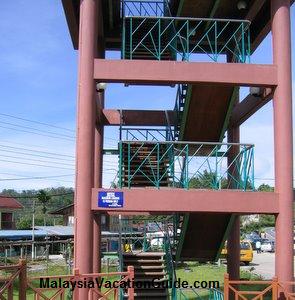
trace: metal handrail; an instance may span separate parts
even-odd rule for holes
[[[246,143],[232,143],[214,142],[200,142],[182,141],[162,141],[159,143],[163,144],[179,144],[198,145],[212,145],[227,146],[246,146],[251,148],[254,147],[254,144]],[[125,143],[140,144],[144,143],[142,142],[144,141],[138,141],[127,140],[123,142]],[[153,144],[158,143],[160,142],[154,141],[145,141],[143,142],[149,144]]]
[[[221,22],[242,23],[245,23],[250,26],[251,25],[251,21],[250,20],[240,19],[231,19],[213,18],[202,18],[184,17],[167,17],[165,16],[160,18],[163,20],[173,20],[177,21],[181,20],[188,21],[203,21],[208,22],[212,21]],[[131,17],[125,17],[128,18],[147,19],[158,19],[158,17],[150,16],[138,16],[134,17],[130,16]]]
[[[199,52],[206,54],[214,61],[217,62],[220,55],[226,52],[232,52],[234,60],[241,63],[250,62],[250,32],[249,28],[251,23],[249,20],[201,18],[189,18],[165,16],[160,17],[156,16],[130,16],[124,18],[123,39],[123,52],[122,57],[132,59],[139,47],[144,48],[149,55],[155,59],[162,60],[163,56],[168,50],[180,55],[183,61],[188,61],[193,53]],[[208,24],[212,23],[205,31],[201,31],[202,34],[196,38],[195,34],[203,24]],[[125,41],[127,34],[130,38],[128,52],[125,52]],[[230,24],[235,24],[231,34],[226,31]],[[142,36],[138,34],[140,28],[144,29]],[[126,35],[126,27],[128,23],[130,27]]]
[[[199,142],[171,141],[155,142],[157,141],[121,141],[119,145],[120,149],[120,157],[119,166],[125,166],[120,168],[120,177],[125,179],[120,181],[121,187],[126,186],[130,188],[138,181],[144,180],[148,181],[149,185],[159,188],[164,185],[166,186],[189,189],[194,187],[199,188],[200,182],[208,188],[218,189],[229,188],[229,186],[244,190],[254,190],[254,145],[250,144],[228,143],[216,143],[212,142],[206,143]],[[121,155],[124,150],[125,156]],[[232,158],[228,161],[228,157]]]

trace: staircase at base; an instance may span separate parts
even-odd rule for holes
[[[160,283],[164,283],[168,281],[168,276],[166,272],[164,256],[165,256],[165,252],[142,252],[138,253],[123,253],[123,270],[126,271],[128,266],[134,266],[134,270],[135,274],[134,279],[135,282],[142,282],[143,285],[145,281],[146,282],[150,282],[154,279],[155,282]],[[160,300],[169,299],[169,293],[167,288],[146,287],[140,288],[135,288],[135,299],[158,299]]]

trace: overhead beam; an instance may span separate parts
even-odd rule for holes
[[[166,118],[166,111],[148,110],[128,110],[108,109],[104,109],[102,113],[103,113],[103,121],[104,125],[111,126],[127,125],[128,126],[167,126],[168,122]],[[169,123],[173,125],[175,121],[175,112],[170,110],[167,113],[169,119]]]
[[[253,21],[253,20],[256,16],[260,10],[263,6],[266,0],[254,0],[253,3],[250,8],[245,18],[246,20]]]
[[[217,191],[209,190],[200,190],[196,189],[188,190],[173,188],[157,189],[139,188],[133,189],[118,189],[114,190],[108,189],[92,189],[92,211],[103,211],[108,210],[124,212],[146,212],[164,214],[178,212],[197,212],[220,213],[258,214],[277,214],[279,210],[278,207],[277,194],[270,192],[247,192],[232,190],[221,190]],[[103,192],[114,192],[123,191],[123,208],[104,208],[98,206],[98,191]]]
[[[258,86],[271,87],[277,85],[277,67],[273,65],[243,64],[237,63],[215,63],[193,62],[152,61],[138,60],[109,60],[95,59],[94,70],[94,79],[100,82],[116,82],[142,84],[150,83],[157,84],[168,84],[187,83],[191,84],[204,83],[209,83],[234,86]]]
[[[262,89],[261,94],[261,96],[255,96],[250,94],[241,102],[234,107],[230,121],[230,127],[236,127],[241,125],[242,124],[254,114],[262,107],[270,101],[273,97],[273,89],[267,88],[266,89]]]
[[[79,18],[77,15],[77,13],[74,6],[74,2],[70,0],[62,0],[62,3],[66,18],[70,34],[73,46],[76,51],[78,49],[79,31]]]

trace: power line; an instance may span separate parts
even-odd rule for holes
[[[10,196],[0,195],[0,198],[11,198],[18,199],[25,198],[34,199],[38,198],[38,195],[24,196]],[[52,197],[61,196],[68,195],[72,195],[75,193],[73,192],[66,192],[64,193],[54,194],[50,194],[48,195]]]
[[[1,124],[10,125],[10,126],[19,127],[31,130],[33,130],[46,133],[55,135],[69,138],[73,139],[75,138],[74,136],[64,135],[66,134],[57,133],[53,132],[40,129],[32,127],[25,126],[18,124],[9,123],[9,122],[0,121]]]
[[[56,136],[52,136],[45,134],[35,132],[14,128],[3,126],[0,125],[0,128],[2,128],[16,131],[28,133],[34,134],[47,137],[54,138],[58,139],[72,141],[73,143],[74,139],[74,138],[72,139],[64,137],[66,138],[64,138]]]
[[[8,117],[29,122],[42,125],[54,128],[65,130],[71,132],[75,132],[75,131],[70,129],[54,125],[42,122],[37,121],[24,118],[20,117],[12,116],[14,115],[0,113],[0,115],[7,117]]]
[[[56,176],[46,176],[42,177],[42,176],[31,177],[27,177],[11,178],[0,178],[0,182],[3,181],[15,181],[28,180],[32,180],[47,179],[63,177],[67,176],[69,175],[64,175],[58,176],[58,175]],[[104,172],[104,174],[113,175],[118,171],[113,169],[108,169],[108,171],[115,171],[113,172]],[[61,181],[71,183],[73,183],[73,181],[65,180],[58,180]],[[69,176],[74,176],[74,174],[73,174]],[[1,174],[3,174],[2,172]]]
[[[57,162],[45,160],[41,160],[30,158],[16,157],[18,156],[4,155],[2,153],[1,157],[12,158],[17,159],[21,159],[33,161],[44,163],[49,163],[62,165],[69,166],[74,166],[74,162],[73,164],[69,164],[65,163]]]
[[[0,152],[11,153],[19,154],[28,156],[32,156],[46,158],[58,160],[73,162],[74,164],[74,160],[72,159],[61,158],[57,157],[53,157],[42,155],[32,153],[28,153],[16,151],[9,150],[5,149],[5,150],[0,149]],[[26,157],[25,159],[27,159]]]
[[[46,175],[33,176],[36,177],[49,178],[60,177],[64,177],[73,176],[76,174],[66,174],[64,175],[48,175],[44,176]],[[0,172],[0,175],[18,176],[22,176],[24,178],[30,178],[32,177],[20,174],[10,173],[4,172]]]
[[[12,142],[10,141],[1,139],[2,144],[3,143],[21,146],[30,147],[38,148],[38,149],[40,148],[45,149],[49,149],[46,147],[44,147],[44,145],[29,144],[21,143]],[[33,150],[37,151],[38,150],[32,149]]]
[[[112,138],[104,136],[105,139],[112,140],[118,142],[120,140]]]
[[[0,144],[0,147],[5,147],[5,148],[21,150],[26,151],[41,153],[57,156],[61,156],[75,158],[75,156],[62,154],[54,152],[43,151],[37,150],[29,149],[18,147],[8,146]]]
[[[21,177],[19,178],[0,178],[0,182],[3,181],[13,181],[30,180],[34,180],[47,179],[51,179],[53,177]],[[73,183],[73,181],[59,179],[59,181],[71,183]],[[53,176],[54,179],[55,178],[59,176]]]
[[[36,164],[21,162],[16,161],[4,160],[0,159],[0,161],[5,162],[17,164],[29,165],[33,166],[44,167],[56,169],[72,170],[75,168],[67,168],[55,166],[51,166],[45,165]]]

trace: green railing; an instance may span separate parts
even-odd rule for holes
[[[131,188],[136,185],[135,182],[147,182],[151,186],[157,187],[166,186],[177,188],[184,188],[188,189],[195,188],[220,189],[227,189],[254,190],[254,146],[249,144],[219,143],[172,142],[126,141],[119,143],[120,154],[119,161],[119,187],[126,187]]]
[[[167,1],[165,0],[160,1],[160,0],[128,0],[122,0],[121,3],[121,17],[136,16],[153,16],[160,17],[164,16],[168,6]]]
[[[217,62],[222,54],[228,54],[232,55],[232,61],[243,63],[250,61],[250,21],[244,20],[218,19],[185,18],[175,17],[148,17],[139,16],[135,17],[126,17],[123,19],[122,50],[122,59],[132,59],[136,58],[137,51],[146,51],[153,59],[160,60],[167,54],[167,51],[177,54],[180,60],[187,61],[191,60],[194,53],[200,53],[207,54],[213,61]]]
[[[164,129],[152,128],[138,128],[132,127],[128,128],[124,127],[120,128],[120,140],[133,141],[170,141],[174,139],[174,130],[168,126]]]

